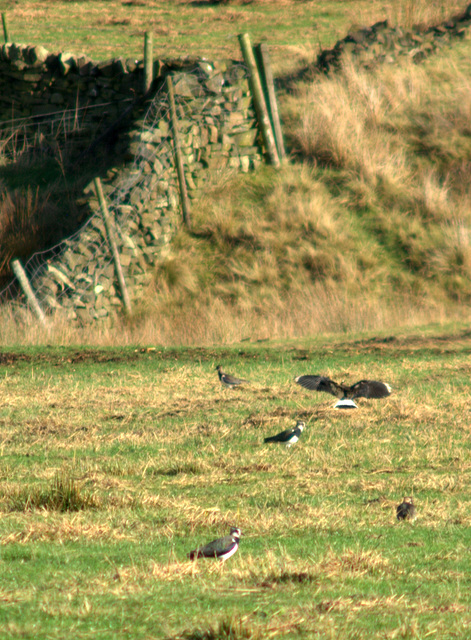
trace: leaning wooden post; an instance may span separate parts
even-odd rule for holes
[[[152,85],[153,79],[153,37],[151,32],[145,32],[144,51],[144,81],[143,90],[145,95],[149,91]]]
[[[256,46],[255,50],[261,73],[267,100],[267,104],[272,125],[279,157],[282,162],[286,159],[286,155],[283,138],[275,90],[273,74],[267,45],[263,43]]]
[[[19,260],[17,258],[11,262],[11,266],[20,284],[31,307],[45,329],[48,327],[45,315],[41,308],[32,288],[25,271]]]
[[[173,84],[170,74],[167,77],[167,87],[169,99],[171,118],[175,159],[179,184],[182,209],[183,223],[189,228],[191,227],[190,206],[184,170],[183,160],[181,152],[178,128],[178,118],[177,118],[175,101]]]
[[[264,97],[260,79],[254,55],[248,34],[239,34],[239,40],[245,63],[248,69],[251,88],[256,112],[263,139],[271,164],[278,168],[280,162],[268,112]]]
[[[94,181],[95,188],[99,202],[104,223],[107,239],[112,255],[119,285],[125,310],[128,315],[131,315],[131,304],[126,284],[123,273],[115,238],[114,232],[105,198],[103,192],[100,178],[95,178]]]
[[[8,30],[7,25],[6,14],[4,13],[2,13],[2,19],[4,38],[4,42],[6,43],[10,41],[9,38]]]

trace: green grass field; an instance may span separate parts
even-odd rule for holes
[[[278,636],[320,638],[468,638],[471,633],[470,587],[471,561],[469,379],[471,368],[471,332],[465,327],[430,328],[415,332],[273,343],[245,343],[225,348],[5,348],[0,354],[0,454],[0,638],[269,638]],[[294,375],[318,372],[351,383],[365,377],[384,380],[393,386],[393,394],[384,400],[358,400],[358,411],[333,410],[334,397],[307,391],[294,384]],[[239,552],[225,563],[186,560],[186,554],[200,544],[226,534],[233,523],[243,529]],[[299,443],[291,448],[263,443],[263,438],[293,425],[300,418],[308,424]],[[244,389],[228,390],[220,386],[214,366],[219,365],[251,381]],[[419,517],[414,523],[395,521],[395,507],[405,495],[414,495]]]

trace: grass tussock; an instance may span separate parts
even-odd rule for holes
[[[29,511],[39,509],[50,511],[67,512],[74,512],[97,507],[97,500],[93,495],[83,490],[75,479],[68,474],[64,473],[56,475],[51,484],[47,487],[31,487],[19,490],[12,495],[6,497],[10,511]]]
[[[206,628],[199,628],[192,630],[186,631],[182,634],[166,639],[169,640],[261,640],[266,637],[266,631],[257,626],[250,624],[247,619],[243,619],[237,616],[235,616],[210,625]]]

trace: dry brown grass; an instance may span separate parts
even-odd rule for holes
[[[445,2],[441,0],[401,0],[397,2],[392,2],[385,7],[388,18],[395,24],[411,27],[417,25],[422,25],[439,24],[448,19],[452,15],[460,14],[464,8],[463,3],[456,0]]]
[[[7,277],[11,277],[11,271],[9,265],[13,258],[27,258],[39,249],[43,249],[43,242],[49,231],[48,227],[53,219],[58,217],[60,208],[50,200],[50,193],[40,194],[39,188],[34,191],[30,186],[25,190],[17,189],[12,192],[1,188],[0,196],[0,287]]]

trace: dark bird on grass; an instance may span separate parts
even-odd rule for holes
[[[396,515],[398,520],[409,520],[413,521],[416,517],[416,508],[414,503],[412,497],[404,497],[402,503],[397,506],[396,511]]]
[[[302,421],[297,421],[296,427],[289,429],[283,431],[275,436],[267,437],[264,440],[265,443],[272,442],[280,442],[286,444],[287,448],[294,444],[298,441],[304,428],[305,428],[305,423]]]
[[[236,553],[239,545],[239,541],[241,533],[240,529],[236,527],[231,527],[230,534],[221,538],[215,540],[190,552],[188,556],[191,561],[201,557],[206,558],[216,558],[222,561],[224,561]]]
[[[361,397],[368,398],[382,398],[391,395],[391,387],[385,383],[373,380],[362,380],[350,386],[337,383],[325,376],[313,375],[302,375],[295,378],[295,382],[307,389],[312,390],[326,392],[340,399],[334,406],[337,408],[358,408],[353,399]]]
[[[240,379],[230,374],[224,372],[221,365],[218,365],[216,368],[218,372],[219,379],[224,387],[233,388],[245,383],[248,383],[248,380]]]

